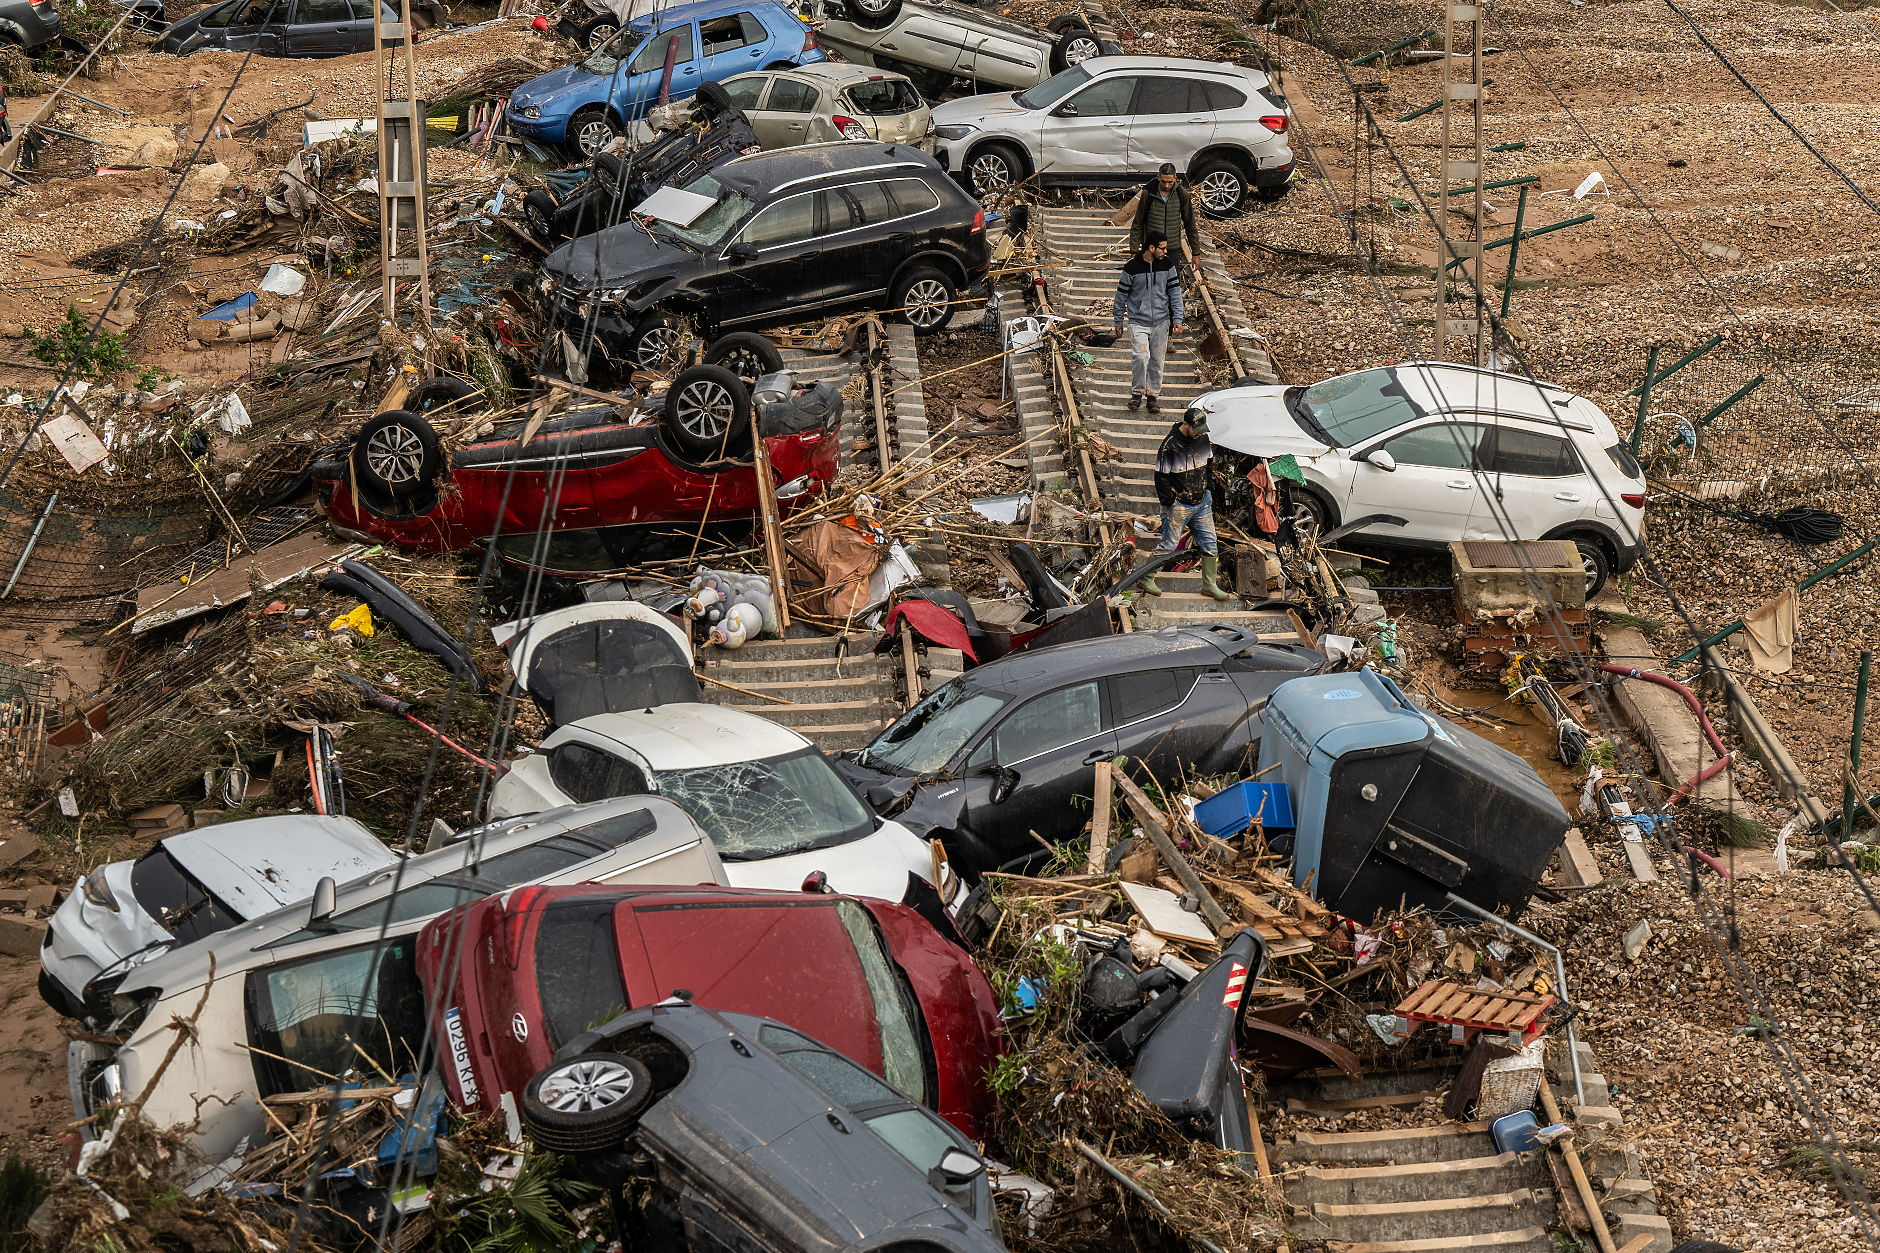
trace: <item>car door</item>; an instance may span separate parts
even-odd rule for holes
[[[1466,538],[1532,540],[1583,515],[1596,492],[1569,438],[1508,424],[1485,427],[1478,454],[1485,491],[1479,493]]]
[[[1210,142],[1214,131],[1214,119],[1207,107],[1205,86],[1193,80],[1158,74],[1142,75],[1130,110],[1128,159],[1131,173],[1152,175],[1163,162],[1171,162],[1182,172],[1190,169],[1193,156]]]
[[[1075,836],[1087,819],[1096,762],[1115,757],[1117,737],[1105,724],[1100,680],[1093,679],[1040,695],[1010,708],[968,759],[967,773],[984,772],[997,766],[1007,777],[986,790],[973,789],[962,814],[962,824],[986,843],[1003,862],[1039,850],[1030,833],[1053,843]],[[1086,799],[1081,806],[1073,803],[1080,796]]]
[[[232,50],[261,52],[264,56],[277,53],[281,45],[279,27],[270,29],[269,23],[277,21],[285,14],[287,6],[285,0],[250,0],[234,10],[225,24],[224,45]]]
[[[986,90],[978,83],[1028,87],[1050,76],[1044,53],[1050,41],[1041,34],[1036,42],[1028,42],[986,27],[961,27],[961,49],[956,72],[975,81],[975,90]]]
[[[1039,166],[1049,166],[1052,175],[1126,176],[1129,171],[1130,108],[1138,79],[1125,75],[1101,79],[1080,91],[1050,111],[1041,125]]]
[[[831,216],[838,219],[845,211],[851,225],[846,237],[833,234],[842,228],[832,219],[832,234],[825,242],[832,245],[824,261],[839,268],[848,281],[844,283],[846,297],[856,297],[885,290],[901,257],[913,249],[916,235],[910,230],[896,230],[896,223],[908,216],[887,184],[873,181],[848,185],[832,192]]]
[[[1413,428],[1351,450],[1346,469],[1350,475],[1349,494],[1343,506],[1343,517],[1348,520],[1372,513],[1392,514],[1407,520],[1403,529],[1387,528],[1393,538],[1448,542],[1468,535],[1471,516],[1478,509],[1479,479],[1472,471],[1483,428],[1479,424],[1437,421]],[[1386,470],[1365,459],[1380,448],[1395,461],[1395,470]]]
[[[752,124],[760,142],[766,149],[799,145],[812,142],[811,127],[819,97],[818,86],[804,79],[781,73],[772,79],[769,93],[759,114],[751,115]],[[760,115],[764,123],[758,126]]]
[[[284,35],[285,55],[292,57],[320,57],[341,55],[353,51],[353,16],[348,0],[296,0],[293,13]]]
[[[762,24],[753,13],[747,11],[724,16],[702,19],[699,25],[700,50],[704,59],[703,76],[706,81],[719,81],[736,74],[762,68],[770,37]]]
[[[823,273],[818,262],[823,249],[820,237],[829,219],[826,192],[809,191],[782,198],[757,213],[727,246],[726,255],[745,244],[755,248],[757,256],[737,262],[728,273],[731,280],[722,288],[724,299],[720,320],[729,325],[765,318],[781,310],[816,304],[834,277]]]
[[[765,93],[771,82],[771,76],[763,73],[746,73],[724,81],[721,84],[734,107],[741,109],[765,146],[771,146],[764,138],[764,132],[758,129],[759,116]]]
[[[640,118],[658,102],[668,53],[676,45],[669,100],[680,100],[695,95],[700,81],[696,36],[692,23],[682,23],[662,30],[644,41],[630,60],[614,103],[622,116],[630,120]]]

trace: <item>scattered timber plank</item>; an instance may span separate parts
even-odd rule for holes
[[[1352,1110],[1415,1106],[1427,1100],[1438,1099],[1444,1094],[1440,1091],[1427,1091],[1418,1093],[1396,1094],[1328,1100],[1309,1100],[1287,1099],[1288,1113],[1306,1113],[1339,1112]]]

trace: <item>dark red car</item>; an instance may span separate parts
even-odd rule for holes
[[[566,1042],[628,1010],[680,996],[702,1006],[780,1020],[871,1070],[975,1139],[982,1136],[993,1104],[984,1076],[1003,1048],[995,994],[971,958],[911,908],[870,898],[715,887],[634,889],[601,885],[524,888],[494,896],[434,920],[419,935],[416,960],[451,1095],[465,1108],[498,1108],[502,1092],[519,1093]]]
[[[429,383],[413,391],[410,406],[372,417],[351,439],[328,449],[308,470],[319,505],[340,532],[430,552],[459,551],[499,533],[499,553],[508,560],[576,573],[601,573],[691,550],[705,521],[708,539],[741,539],[761,513],[751,451],[750,376],[760,363],[737,360],[734,352],[722,362],[687,369],[649,412],[623,413],[623,406],[585,404],[544,422],[523,445],[528,423],[522,418],[500,422],[490,434],[446,452],[431,421],[459,398]],[[841,400],[833,384],[820,384],[780,403],[761,406],[759,423],[782,516],[821,496],[838,474]],[[550,530],[547,550],[537,557],[535,532]]]

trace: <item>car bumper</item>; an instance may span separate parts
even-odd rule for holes
[[[564,143],[569,119],[565,117],[532,120],[510,113],[505,120],[508,129],[517,136],[540,143]]]
[[[1289,159],[1285,165],[1256,170],[1253,179],[1254,187],[1267,188],[1284,185],[1289,181],[1293,173],[1294,163]]]
[[[55,7],[48,5],[41,8],[29,7],[19,11],[19,16],[13,20],[23,33],[25,46],[29,49],[47,44],[58,38],[62,29],[62,17]]]

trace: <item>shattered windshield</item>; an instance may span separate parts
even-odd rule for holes
[[[658,771],[656,784],[659,794],[681,805],[706,830],[723,860],[753,860],[851,841],[874,831],[873,817],[816,748],[809,747],[788,756],[680,770]]]
[[[955,681],[939,689],[901,717],[860,753],[858,760],[862,765],[888,768],[919,775],[938,771],[995,716],[1005,699]]]
[[[1295,402],[1295,416],[1306,419],[1300,423],[1312,437],[1319,438],[1321,430],[1335,446],[1351,447],[1425,416],[1425,411],[1408,397],[1393,368],[1380,368],[1329,379],[1305,389]]]
[[[621,63],[631,56],[646,36],[629,30],[622,30],[611,40],[604,44],[579,63],[581,71],[596,75],[612,75]]]
[[[711,197],[716,203],[685,227],[662,221],[659,229],[695,245],[707,247],[717,244],[753,210],[754,202],[739,192],[725,188],[709,175],[703,175],[682,189],[697,195]]]

